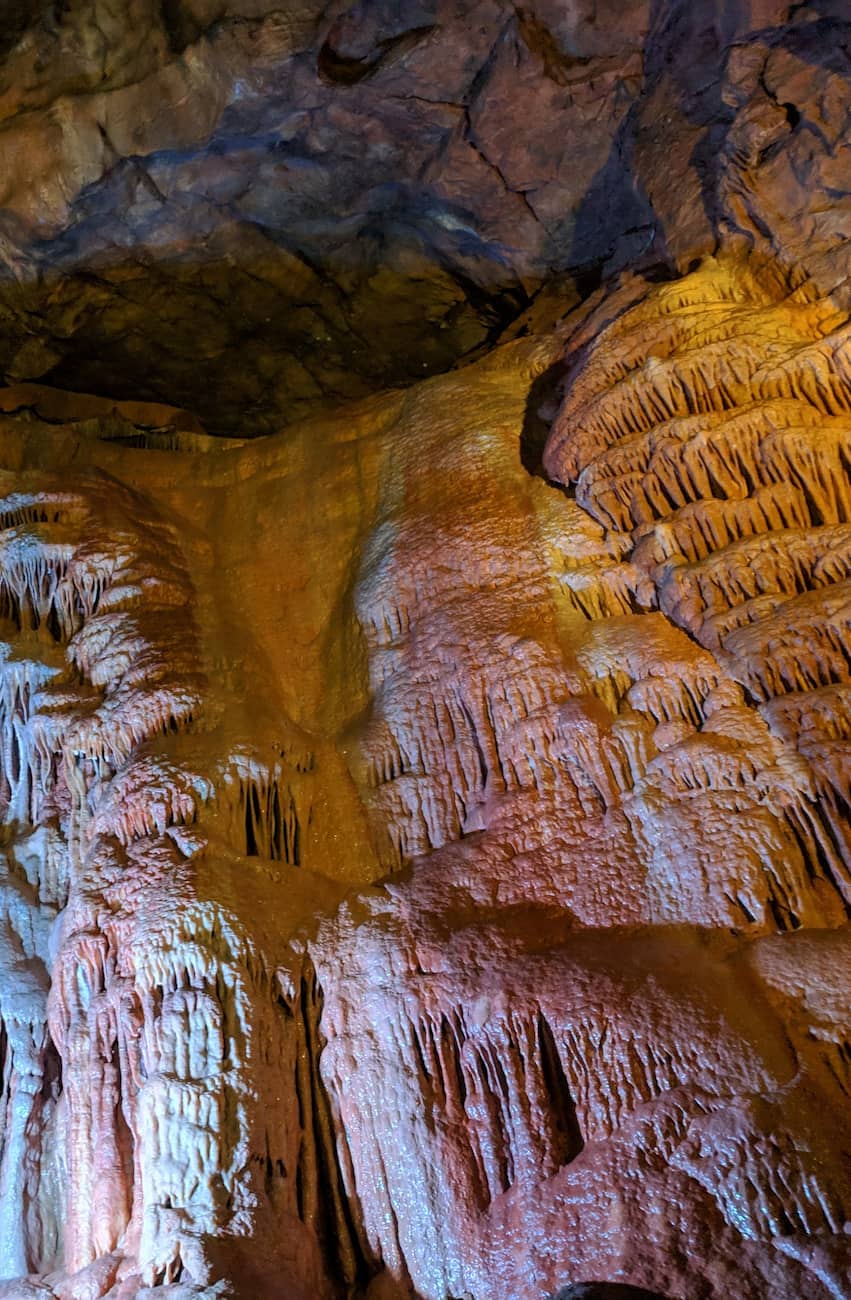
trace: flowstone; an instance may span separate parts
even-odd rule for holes
[[[723,256],[661,286],[633,279],[543,333],[505,345],[470,367],[252,442],[207,439],[181,411],[104,410],[87,397],[1,394],[0,695],[2,854],[0,861],[0,1273],[0,1296],[125,1300],[144,1295],[516,1297],[585,1294],[579,1283],[673,1298],[846,1297],[851,1186],[848,1177],[849,627],[851,392],[845,310],[812,282],[756,257]],[[524,430],[545,388],[551,426],[540,472],[530,472]]]

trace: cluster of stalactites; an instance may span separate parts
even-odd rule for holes
[[[347,1237],[341,1190],[334,1209],[324,1206],[319,1168],[333,1163],[333,1142],[316,1077],[319,1008],[308,977],[293,1003],[281,994],[271,959],[232,906],[205,882],[214,855],[217,877],[241,877],[245,855],[298,867],[303,852],[304,784],[310,782],[315,756],[299,737],[278,745],[272,762],[261,762],[248,743],[221,754],[185,733],[198,728],[205,687],[193,611],[193,590],[172,530],[155,518],[148,504],[115,485],[88,478],[76,491],[16,493],[0,505],[0,615],[8,642],[0,654],[0,811],[5,825],[0,873],[0,1116],[0,1278],[63,1267],[69,1273],[121,1255],[141,1285],[208,1281],[212,1270],[202,1242],[224,1232],[248,1236],[264,1210],[292,1222],[285,1249],[291,1270],[320,1286],[319,1237],[353,1280],[362,1253]]]
[[[804,842],[811,872],[828,880],[847,905],[851,900],[848,787],[851,691],[851,348],[845,316],[829,301],[722,260],[708,263],[682,281],[652,290],[643,301],[602,329],[576,363],[546,448],[545,463],[554,480],[575,485],[576,500],[608,533],[629,543],[624,556],[637,606],[658,609],[715,657],[762,719],[781,756],[782,781],[765,765],[760,777],[779,787],[797,843]]]
[[[0,1273],[8,1277],[48,1268],[62,1260],[72,1268],[113,1249],[131,1220],[139,1162],[137,1115],[141,1079],[131,982],[117,964],[115,943],[101,930],[89,874],[90,854],[105,851],[97,843],[107,806],[116,800],[112,782],[125,783],[139,745],[186,725],[200,704],[200,682],[191,619],[185,619],[189,585],[169,531],[146,519],[140,501],[113,486],[87,480],[74,490],[15,492],[0,503],[0,609],[5,637],[0,673],[0,808],[4,824],[2,890],[2,1021],[5,1052],[1,1105],[8,1120],[0,1132],[0,1180],[3,1186]],[[48,937],[64,907],[58,950]],[[70,1174],[67,1204],[59,1169]]]

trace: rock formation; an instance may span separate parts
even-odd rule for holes
[[[597,5],[470,3],[331,4],[76,2],[9,9],[0,94],[6,284],[0,297],[0,903],[0,1297],[4,1300],[187,1300],[191,1297],[404,1300],[845,1300],[851,1293],[851,1043],[848,1026],[851,875],[851,363],[847,266],[847,29],[841,5]]]

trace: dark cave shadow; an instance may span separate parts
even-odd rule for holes
[[[480,256],[475,272],[427,249],[415,271],[396,270],[383,261],[382,241],[376,236],[374,256],[357,267],[331,270],[270,239],[265,257],[235,260],[227,256],[160,256],[142,273],[143,246],[90,266],[67,255],[57,263],[50,248],[38,250],[44,260],[23,275],[0,277],[0,385],[34,384],[117,401],[155,402],[192,411],[209,433],[249,437],[276,432],[289,422],[440,374],[487,350],[528,306],[529,296],[496,251]],[[348,274],[354,283],[346,293],[337,282]],[[297,262],[305,264],[301,279],[289,269]],[[382,276],[383,295],[372,288],[376,276]]]
[[[546,1300],[669,1300],[661,1293],[621,1283],[601,1282],[592,1281],[568,1284],[550,1295]]]
[[[553,483],[548,477],[543,465],[543,456],[552,423],[558,408],[567,371],[567,363],[564,358],[560,358],[535,379],[528,391],[520,437],[520,460],[529,476],[541,478],[556,488],[563,490],[560,484]]]
[[[0,368],[7,384],[29,382],[121,400],[147,400],[191,409],[212,433],[252,436],[275,432],[289,421],[442,373],[488,350],[527,307],[539,281],[530,266],[515,267],[513,250],[481,230],[480,216],[461,193],[447,197],[413,177],[370,186],[358,194],[354,218],[345,192],[319,217],[313,212],[310,183],[299,179],[273,134],[214,139],[193,154],[163,149],[144,158],[123,158],[75,198],[68,227],[47,239],[32,240],[25,224],[10,211],[0,211]],[[196,156],[215,170],[218,158],[250,150],[246,171],[254,187],[252,204],[215,202],[204,192],[170,194],[186,163]]]

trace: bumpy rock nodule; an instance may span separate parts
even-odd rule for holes
[[[476,365],[251,444],[206,440],[183,414],[19,389],[2,397],[2,839],[0,1262],[7,1296],[265,1295],[330,1296],[369,1286],[373,1295],[540,1297],[628,1287],[662,1297],[842,1297],[848,1293],[848,1092],[849,715],[848,552],[851,413],[846,315],[834,300],[761,260],[724,257],[666,285],[630,284],[550,334],[506,345]],[[549,370],[560,377],[559,403],[543,458],[551,483],[523,468],[520,443],[532,384]]]

